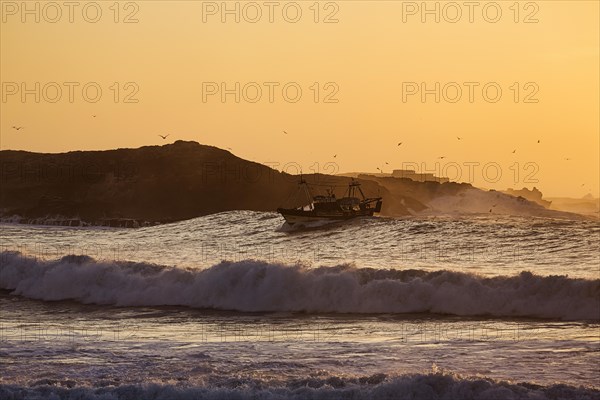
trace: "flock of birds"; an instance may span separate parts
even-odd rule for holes
[[[12,126],[12,129],[19,131],[26,128],[23,126]],[[163,135],[159,134],[158,135],[162,140],[166,140],[170,135],[170,134]],[[400,147],[404,142],[398,142],[396,147]],[[436,158],[442,160],[447,156],[440,156]],[[383,169],[377,166],[377,170],[383,173]],[[457,140],[460,141],[464,138],[456,136]],[[571,158],[565,157],[564,160],[568,161],[572,160]],[[512,154],[516,154],[517,149],[512,150]],[[288,135],[288,132],[284,130],[282,134]],[[538,138],[537,142],[539,145],[542,141]],[[333,157],[335,159],[337,158],[338,154],[334,154]],[[95,119],[98,115],[90,115]],[[227,147],[228,150],[233,151],[230,147]],[[390,165],[386,160],[385,165]],[[580,185],[585,187],[585,184]],[[490,212],[492,211],[490,208]]]
[[[396,147],[400,147],[403,143],[404,142],[398,142]],[[447,157],[445,156],[439,156],[441,157],[437,157],[437,159],[444,159]],[[457,136],[456,137],[458,141],[460,141],[464,138]],[[512,152],[512,154],[516,154],[517,150],[518,149],[514,149]],[[569,161],[572,159],[570,158],[566,158],[565,156],[564,160]],[[281,131],[285,134],[288,135],[288,132],[284,130],[285,131]],[[539,140],[538,138],[537,143],[540,144],[541,142],[540,138]],[[334,153],[333,158],[337,158],[337,154],[335,154]],[[388,161],[384,163],[387,165],[389,165]],[[381,170],[378,166],[377,169],[381,171]]]
[[[25,128],[24,126],[12,126],[12,129],[14,129],[17,131],[21,130]],[[171,135],[169,134],[163,135],[159,134],[157,135],[164,140],[165,140]],[[404,142],[398,142],[396,147],[400,147],[403,143]],[[441,157],[437,157],[437,159],[441,159],[442,160],[446,158],[446,156],[439,156]],[[517,150],[518,149],[514,149],[511,154],[516,154]],[[565,157],[564,160],[569,161],[572,159],[570,158]],[[288,132],[284,130],[285,131],[281,131],[288,136]],[[458,136],[457,135],[457,140],[462,140],[462,138]],[[333,158],[337,158],[337,154],[333,154]],[[542,142],[538,138],[537,143],[539,144]],[[97,115],[92,115],[93,119],[97,117]],[[389,162],[385,162],[386,165],[389,165]],[[231,150],[231,148],[227,146],[227,149]],[[381,170],[378,166],[377,169],[381,171]]]
[[[436,159],[442,160],[448,157],[444,156],[440,156]],[[456,137],[458,141],[460,141],[464,138],[457,136]],[[404,143],[402,142],[398,142],[397,145],[398,148],[400,146]],[[516,154],[517,150],[518,149],[514,149],[511,153],[512,154]],[[377,167],[377,171],[378,169],[382,174],[383,172],[383,170],[381,168]],[[565,157],[564,160],[569,161],[572,159],[570,158]],[[540,144],[542,140],[538,139],[536,144]],[[388,161],[384,163],[387,165],[389,165]],[[333,157],[335,158],[337,155]]]

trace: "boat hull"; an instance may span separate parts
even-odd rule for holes
[[[342,221],[365,216],[372,216],[375,210],[371,209],[358,211],[332,214],[333,213],[321,213],[313,211],[308,211],[293,209],[278,209],[277,211],[281,214],[289,225],[326,221]]]

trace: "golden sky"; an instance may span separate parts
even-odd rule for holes
[[[47,152],[144,146],[184,139],[231,149],[237,156],[295,171],[294,164],[309,172],[390,171],[411,165],[421,172],[443,174],[487,188],[538,187],[548,196],[599,195],[599,73],[599,1],[523,1],[473,2],[426,2],[390,1],[205,2],[199,1],[74,2],[71,8],[62,2],[1,1],[0,64],[2,87],[0,148]],[[222,100],[222,83],[229,92]],[[165,142],[158,134],[171,134]]]

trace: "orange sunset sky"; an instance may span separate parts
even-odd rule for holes
[[[232,149],[236,156],[280,167],[294,162],[308,172],[389,171],[411,165],[420,171],[442,174],[486,188],[537,187],[547,196],[599,195],[599,37],[599,1],[521,1],[475,2],[471,9],[462,2],[344,1],[250,2],[155,1],[119,2],[76,2],[71,10],[61,2],[1,2],[2,20],[0,35],[1,109],[1,148],[45,152],[117,148],[162,144],[180,139]],[[334,170],[323,170],[328,162],[335,162]],[[222,98],[222,82],[229,92]],[[431,91],[422,98],[422,87]],[[166,141],[157,134],[170,134]]]

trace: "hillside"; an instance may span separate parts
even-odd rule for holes
[[[124,218],[154,222],[166,222],[186,219],[223,211],[242,209],[260,211],[274,211],[277,207],[297,205],[291,195],[296,191],[298,177],[279,172],[263,165],[242,159],[225,150],[192,142],[178,141],[169,145],[102,151],[79,151],[56,154],[45,154],[8,150],[0,152],[2,187],[0,194],[0,216],[5,218],[15,215],[30,219],[56,215],[69,218],[78,218],[90,222],[107,219]],[[320,175],[307,175],[306,181],[338,185],[348,184],[349,178]],[[363,189],[367,195],[375,195],[382,190],[373,182],[364,182]]]
[[[0,217],[4,221],[77,225],[82,221],[95,225],[130,226],[177,221],[219,212],[234,210],[274,211],[279,207],[290,207],[306,204],[306,198],[296,197],[299,177],[279,172],[261,164],[244,160],[225,150],[192,142],[178,141],[164,146],[148,146],[135,149],[121,149],[102,151],[78,151],[55,154],[47,154],[7,150],[0,152],[0,171],[2,182],[0,194]],[[487,213],[489,208],[498,214],[532,215],[570,218],[578,215],[553,211],[523,198],[492,191],[484,191],[465,183],[416,182],[409,179],[363,175],[357,176],[367,197],[383,196],[382,215],[390,216]],[[303,176],[310,183],[319,185],[314,187],[315,195],[332,185],[339,196],[351,177],[313,174]]]

